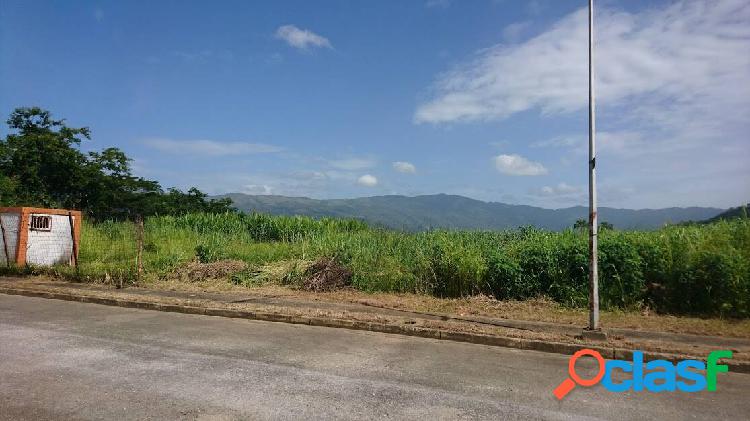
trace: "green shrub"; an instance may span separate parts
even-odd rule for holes
[[[545,295],[560,303],[570,306],[585,306],[588,301],[589,270],[588,253],[588,236],[570,231],[557,237],[554,248],[556,257],[554,265],[555,269],[553,280],[546,291]]]
[[[611,231],[608,235],[600,235],[599,250],[600,298],[602,306],[606,308],[633,308],[642,303],[646,289],[642,269],[643,261],[635,245],[624,235]]]
[[[523,299],[535,295],[539,292],[536,288],[536,285],[527,285],[523,282],[527,279],[523,274],[522,269],[517,260],[500,250],[490,254],[487,258],[487,269],[485,281],[486,289],[484,292],[488,293],[499,299]]]
[[[211,262],[223,259],[243,260],[253,267],[283,267],[290,283],[299,282],[299,271],[285,266],[281,262],[314,261],[322,257],[333,258],[352,271],[352,286],[363,291],[415,292],[445,297],[460,297],[480,293],[489,294],[499,299],[522,299],[545,296],[568,306],[585,306],[588,299],[588,233],[575,231],[549,232],[529,227],[498,232],[442,231],[407,233],[370,228],[360,221],[325,218],[321,219],[232,213],[221,215],[197,214],[156,217],[146,219],[143,257],[147,276],[164,276],[189,261]],[[750,221],[745,218],[702,225],[670,226],[651,232],[603,230],[599,238],[600,298],[604,308],[630,308],[646,306],[666,313],[750,317]],[[93,225],[85,221],[80,250],[80,268],[76,273],[58,267],[57,272],[88,279],[134,279],[136,240],[134,224],[127,222],[104,222]],[[252,284],[273,278],[275,282],[288,282],[280,275],[267,276],[250,271],[234,280],[238,283]]]
[[[475,294],[480,292],[483,279],[487,268],[484,260],[478,250],[453,239],[449,233],[434,233],[425,239],[426,266],[418,269],[422,279],[426,282],[427,290],[438,297],[460,297]]]

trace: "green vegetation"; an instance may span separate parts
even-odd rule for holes
[[[231,259],[247,262],[248,269],[231,277],[232,282],[249,284],[262,282],[299,283],[306,267],[319,258],[331,257],[352,271],[352,287],[365,291],[414,292],[443,297],[454,297],[485,294],[501,299],[521,299],[543,296],[572,307],[585,306],[587,301],[587,235],[585,231],[569,229],[562,232],[552,232],[529,228],[497,232],[439,231],[408,233],[369,228],[360,221],[340,219],[313,219],[305,217],[274,217],[265,215],[228,213],[220,215],[196,214],[147,218],[145,225],[144,280],[166,278],[190,262],[214,262]],[[651,232],[602,230],[600,234],[600,286],[602,307],[612,309],[636,309],[646,306],[664,313],[750,317],[750,219],[737,219],[705,225],[670,226]],[[78,276],[91,279],[114,278],[134,279],[135,257],[135,225],[124,221],[84,225]],[[57,268],[71,274],[72,269]]]
[[[55,120],[49,112],[36,107],[15,109],[7,121],[11,133],[0,141],[0,206],[33,206],[84,210],[87,217],[101,220],[133,218],[138,215],[179,214],[190,212],[225,212],[230,210],[231,200],[208,200],[205,194],[194,188],[184,192],[174,189],[163,190],[158,182],[134,176],[131,171],[130,159],[118,148],[107,148],[99,152],[82,153],[79,149],[82,141],[90,138],[89,128],[72,128],[67,126],[64,120]]]

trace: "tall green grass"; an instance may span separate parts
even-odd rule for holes
[[[179,266],[195,259],[206,262],[228,259],[243,260],[254,266],[292,260],[314,260],[321,257],[332,257],[353,271],[353,287],[366,291],[414,292],[446,297],[486,294],[501,299],[524,299],[544,295],[569,306],[585,306],[588,292],[587,232],[573,231],[553,232],[529,228],[496,232],[440,231],[408,233],[370,228],[356,220],[235,214],[216,215],[192,214],[178,217],[154,217],[146,220],[144,256],[146,277],[167,276]],[[654,232],[607,230],[599,232],[600,292],[603,307],[631,309],[647,306],[662,312],[750,317],[750,219],[740,219],[693,226],[668,226]],[[84,224],[79,273],[88,278],[115,277],[133,278],[135,265],[135,236],[133,223]]]

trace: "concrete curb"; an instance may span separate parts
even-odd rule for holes
[[[237,310],[222,308],[158,303],[145,301],[95,297],[83,295],[18,288],[0,287],[0,293],[4,294],[79,302],[130,308],[180,313],[285,323],[368,331],[470,343],[570,355],[583,348],[595,349],[606,359],[631,359],[633,350],[611,347],[578,345],[574,344],[460,332],[453,332],[440,329],[382,323],[320,317],[296,316],[258,311]],[[675,354],[644,352],[644,362],[660,359],[675,362],[685,358]],[[746,373],[750,374],[750,362],[725,361],[730,366],[730,372]]]

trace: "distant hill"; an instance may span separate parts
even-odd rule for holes
[[[394,195],[344,199],[319,200],[302,197],[292,197],[269,195],[250,195],[234,193],[215,197],[230,197],[238,209],[247,212],[253,211],[279,215],[304,215],[314,217],[338,217],[357,218],[378,226],[411,231],[439,228],[453,229],[496,230],[531,225],[552,230],[560,230],[572,226],[577,219],[587,219],[588,208],[581,206],[558,209],[547,209],[538,207],[479,201],[461,196],[441,194],[410,197]],[[654,229],[669,223],[706,220],[720,214],[724,209],[699,207],[633,210],[631,209],[599,208],[600,221],[606,221],[621,229]]]
[[[705,221],[706,222],[714,222],[723,219],[748,218],[748,207],[750,207],[750,203],[747,204],[737,207],[731,208]]]

